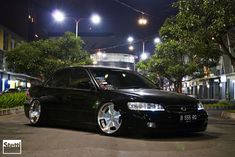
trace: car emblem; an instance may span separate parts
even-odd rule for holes
[[[182,111],[186,111],[187,109],[187,108],[183,106],[180,108]]]

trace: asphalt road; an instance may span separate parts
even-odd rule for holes
[[[174,135],[170,134],[162,135],[155,134],[147,135],[141,135],[138,133],[131,133],[121,137],[110,137],[104,136],[92,131],[81,129],[74,129],[67,127],[57,127],[53,126],[41,127],[33,127],[28,125],[28,120],[22,114],[3,116],[0,117],[0,140],[7,139],[22,139],[22,154],[17,156],[30,157],[102,157],[141,157],[145,156],[152,157],[150,156],[159,157],[235,157],[235,121],[233,120],[223,119],[219,118],[218,113],[214,113],[209,113],[209,125],[207,131],[203,133],[190,134],[186,135]],[[17,155],[4,155],[7,156],[15,156]],[[1,153],[0,151],[0,156],[5,156]]]

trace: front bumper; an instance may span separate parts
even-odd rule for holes
[[[131,111],[125,114],[125,120],[127,125],[131,127],[135,127],[143,129],[148,128],[155,129],[156,131],[163,132],[198,132],[205,131],[207,127],[208,121],[208,116],[206,111],[202,110],[201,111],[193,112],[175,113],[171,113],[164,111],[157,112],[147,111]],[[184,116],[185,115],[196,115],[197,118],[193,120],[186,121],[182,120],[182,116]]]

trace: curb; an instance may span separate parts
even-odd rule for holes
[[[0,109],[0,116],[13,114],[17,114],[23,112],[24,111],[24,107],[22,106],[18,106],[20,107],[8,108],[4,109]]]
[[[221,113],[221,117],[224,118],[234,119],[235,121],[235,113],[231,113],[226,111],[224,111]]]

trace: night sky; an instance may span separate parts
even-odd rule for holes
[[[166,18],[176,14],[176,10],[171,7],[171,5],[175,0],[119,0],[149,15],[145,16],[149,19],[148,25],[143,27],[137,24],[138,17],[140,17],[141,13],[135,11],[113,0],[0,0],[0,24],[8,28],[21,36],[27,40],[29,39],[29,32],[33,32],[33,34],[38,34],[39,38],[43,38],[60,35],[66,31],[75,32],[75,25],[74,21],[68,18],[62,23],[57,23],[53,20],[51,15],[53,10],[58,9],[63,10],[67,16],[78,18],[87,18],[93,13],[98,13],[102,18],[102,23],[97,26],[92,25],[88,20],[81,21],[79,25],[79,34],[86,43],[85,47],[88,51],[93,52],[100,48],[106,48],[112,46],[125,44],[128,36],[131,35],[138,41],[135,45],[135,49],[132,53],[139,55],[142,50],[142,44],[141,40],[146,40],[146,51],[153,53],[154,46],[153,41],[154,37],[158,36],[158,30]],[[128,52],[128,46],[124,45],[116,48],[104,50],[107,52]],[[33,26],[29,27],[28,16],[29,14],[33,15],[36,20]]]

